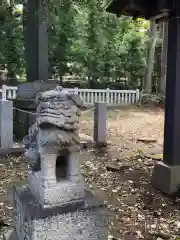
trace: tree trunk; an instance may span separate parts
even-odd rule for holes
[[[152,93],[152,78],[154,63],[155,50],[156,44],[156,39],[157,41],[156,35],[157,25],[155,21],[156,20],[151,20],[150,25],[149,43],[147,57],[147,67],[145,71],[144,84],[144,90],[148,93]]]
[[[59,83],[62,87],[63,85],[63,77],[60,71],[59,76]]]
[[[163,22],[162,25],[162,42],[163,40],[162,44],[161,59],[161,73],[159,85],[159,92],[165,95],[166,83],[166,79],[167,63],[167,54],[168,38],[168,22]]]

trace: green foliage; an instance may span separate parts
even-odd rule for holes
[[[150,106],[155,106],[164,107],[165,105],[165,96],[161,94],[149,94],[141,93],[141,97],[140,102],[141,105]]]
[[[15,78],[16,74],[21,74],[24,68],[24,48],[23,35],[22,18],[22,14],[16,9],[14,5],[10,6],[9,7],[6,3],[6,7],[4,7],[5,14],[5,18],[1,17],[4,15],[0,15],[0,65],[1,68],[7,67],[8,71],[8,74],[10,78]]]
[[[51,19],[51,24],[49,30],[49,42],[51,43],[49,46],[49,56],[51,67],[51,71],[53,67],[55,67],[57,75],[61,78],[64,74],[68,72],[69,70],[67,63],[72,61],[71,60],[70,48],[73,43],[72,39],[74,35],[74,28],[72,22],[73,24],[74,18],[74,11],[72,7],[72,0],[67,0],[65,1],[64,1],[63,5],[55,5],[54,7],[56,14],[57,15],[52,16]]]
[[[149,22],[139,19],[133,22],[131,18],[126,17],[116,18],[116,16],[109,14],[105,12],[105,6],[107,1],[103,0],[79,1],[81,0],[44,0],[45,10],[45,14],[47,14],[49,43],[49,70],[50,78],[54,78],[61,77],[66,74],[77,74],[88,78],[88,82],[83,83],[90,87],[100,84],[99,85],[106,87],[111,77],[111,86],[119,77],[129,77],[128,86],[136,88],[143,77],[146,64],[147,30],[149,26]],[[22,16],[17,17],[16,6],[13,0],[10,7],[6,5],[0,8],[0,21],[2,16],[2,22],[0,22],[0,65],[3,66],[7,65],[9,76],[13,77],[16,74],[23,75],[25,67],[24,54],[24,42],[22,22]]]

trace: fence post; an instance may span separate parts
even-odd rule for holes
[[[6,85],[2,85],[2,101],[6,101],[7,99],[7,89]]]
[[[17,90],[13,89],[13,94],[12,98],[15,99],[16,99],[16,91]]]
[[[102,102],[100,103],[95,103],[94,118],[94,141],[96,142],[96,146],[106,146],[107,142],[107,104]]]
[[[140,93],[139,89],[136,89],[136,103],[138,103],[140,99]]]
[[[75,90],[75,94],[79,95],[78,94],[78,88],[76,86]]]
[[[11,101],[6,100],[2,98],[2,99],[0,102],[0,147],[4,149],[12,148],[13,146],[13,102]]]
[[[106,90],[106,102],[109,106],[110,100],[110,89],[108,87]]]

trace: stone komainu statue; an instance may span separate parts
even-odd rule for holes
[[[78,131],[79,125],[80,107],[82,106],[82,102],[78,95],[71,93],[64,92],[61,87],[58,87],[54,90],[47,91],[40,93],[38,93],[36,97],[37,106],[36,119],[35,123],[30,127],[28,136],[25,137],[23,141],[25,146],[25,156],[27,160],[33,171],[39,171],[41,168],[41,155],[44,154],[57,153],[64,148],[74,152],[74,148],[80,148],[80,140]]]

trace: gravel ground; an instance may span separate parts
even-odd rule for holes
[[[173,199],[163,195],[151,186],[151,176],[154,165],[157,161],[144,157],[144,153],[154,152],[161,153],[162,151],[164,116],[163,110],[157,109],[124,108],[120,110],[113,110],[108,112],[108,137],[109,145],[107,149],[97,150],[91,150],[83,153],[81,157],[82,163],[82,171],[88,188],[101,199],[103,199],[111,213],[109,220],[109,239],[177,239],[180,234],[180,201],[178,197]],[[26,165],[22,156],[18,157],[7,156],[0,159],[0,195],[0,216],[7,223],[11,225],[12,223],[11,217],[12,207],[8,202],[6,194],[11,190],[12,183],[25,180],[27,173]],[[88,112],[82,116],[80,129],[82,133],[92,135],[93,129],[93,123],[92,112]],[[153,142],[144,144],[142,141],[137,141],[138,137],[144,140],[150,140]],[[3,227],[0,232],[6,231],[8,227]]]

